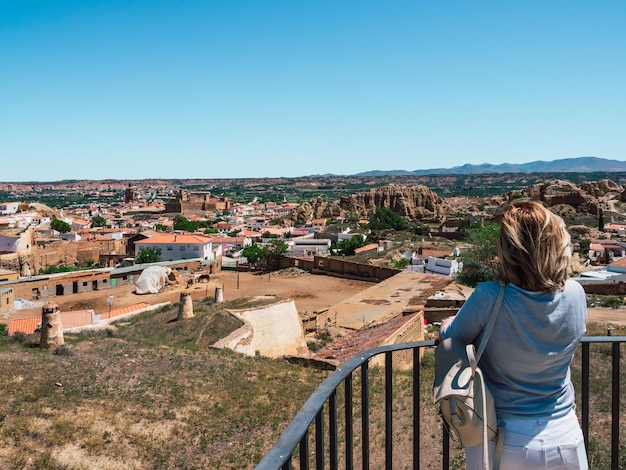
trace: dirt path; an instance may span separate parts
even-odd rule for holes
[[[611,324],[623,326],[626,326],[626,308],[611,309],[613,308],[606,308],[590,307],[588,310],[588,321],[603,324]]]

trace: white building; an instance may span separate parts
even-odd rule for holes
[[[287,241],[289,248],[289,255],[294,256],[326,256],[330,254],[331,239],[321,239],[301,238],[299,239],[294,239]]]
[[[213,244],[211,238],[198,234],[178,234],[164,234],[158,235],[142,240],[135,242],[136,256],[144,249],[148,248],[161,249],[161,261],[170,261],[184,259],[192,259],[199,258],[206,261],[215,259],[215,255],[213,249]]]
[[[3,202],[5,203],[0,203],[0,215],[11,215],[17,213],[19,207],[19,203],[17,202]]]
[[[0,253],[28,253],[32,249],[33,241],[33,231],[30,227],[17,235],[0,234]]]
[[[429,272],[450,276],[454,276],[458,275],[459,271],[459,265],[458,261],[454,260],[450,260],[428,256],[424,258],[425,270]]]

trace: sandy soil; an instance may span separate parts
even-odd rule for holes
[[[623,326],[626,326],[626,308],[619,308],[617,309],[592,307],[594,308],[588,308],[588,319],[590,322],[594,322],[602,324],[611,324]]]
[[[274,273],[260,275],[244,272],[222,271],[211,277],[210,281],[197,283],[188,288],[185,282],[166,286],[160,293],[139,295],[133,293],[135,286],[126,286],[94,292],[88,292],[56,297],[52,301],[57,304],[60,311],[92,309],[97,313],[103,313],[109,311],[108,296],[114,296],[111,308],[115,309],[141,302],[156,304],[164,302],[179,302],[181,292],[191,292],[192,300],[201,300],[207,297],[214,298],[217,286],[222,288],[225,302],[238,298],[271,295],[283,298],[290,298],[294,300],[298,311],[302,314],[321,311],[372,286],[371,282],[342,279],[330,276],[305,274],[291,275]],[[21,318],[41,315],[41,306],[15,311],[10,317],[2,320],[7,321],[11,318]]]

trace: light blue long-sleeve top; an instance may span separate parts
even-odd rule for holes
[[[479,364],[485,376],[485,380],[494,397],[497,415],[501,417],[524,418],[557,418],[565,415],[574,405],[574,391],[570,376],[570,364],[580,339],[585,332],[587,314],[585,293],[581,285],[574,280],[567,280],[564,288],[552,293],[526,291],[512,284],[507,284],[504,299],[492,333]],[[496,282],[486,282],[479,285],[465,303],[453,320],[441,332],[442,338],[455,337],[467,344],[479,342],[497,296],[500,285]]]

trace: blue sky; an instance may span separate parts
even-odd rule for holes
[[[626,160],[626,1],[492,1],[248,0],[200,1],[0,0],[0,181],[51,181],[65,179],[224,178],[285,177],[332,173],[346,175],[371,170],[447,168],[468,163],[516,163],[584,156]]]

